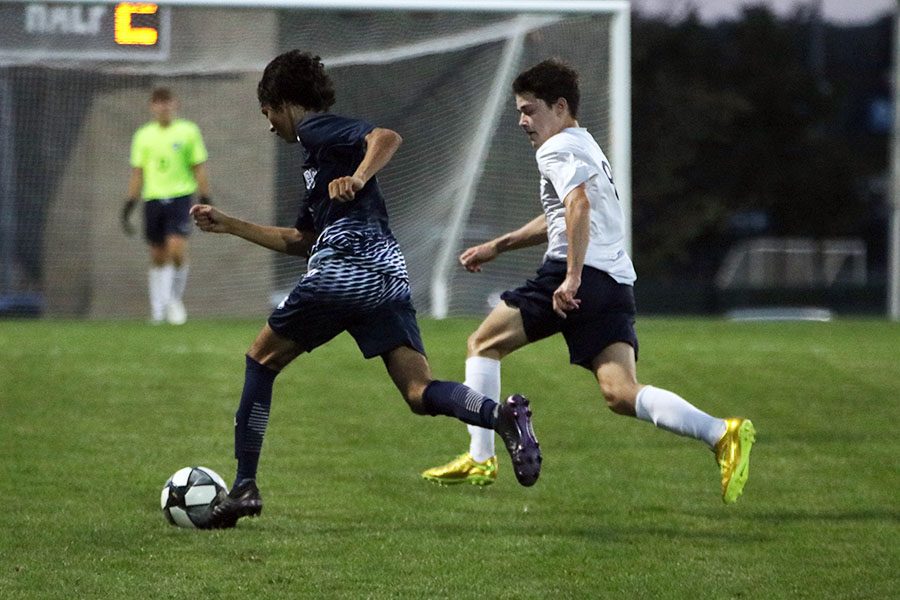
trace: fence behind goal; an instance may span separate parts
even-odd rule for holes
[[[416,305],[421,313],[439,316],[485,313],[500,291],[519,284],[539,266],[543,246],[504,255],[479,274],[465,273],[455,260],[462,249],[523,225],[541,212],[534,152],[519,128],[510,83],[518,72],[547,57],[561,57],[581,72],[582,98],[579,120],[608,152],[627,199],[627,136],[614,137],[610,125],[616,101],[627,117],[627,94],[617,96],[611,69],[615,19],[628,17],[626,2],[588,2],[596,11],[517,13],[490,8],[512,4],[527,9],[538,3],[478,2],[481,12],[443,9],[468,3],[431,2],[425,11],[409,2],[370,2],[368,11],[337,2],[284,2],[266,7],[172,4],[127,15],[125,34],[156,32],[153,44],[116,44],[116,15],[123,7],[156,5],[0,2],[0,113],[0,297],[7,310],[41,311],[50,315],[97,317],[144,316],[147,312],[146,288],[147,250],[139,238],[125,238],[119,227],[119,210],[126,194],[131,136],[149,118],[148,99],[153,86],[169,86],[180,100],[179,115],[200,125],[208,150],[212,198],[227,213],[263,224],[293,225],[303,188],[301,148],[281,142],[268,132],[254,93],[264,65],[276,54],[295,47],[320,54],[337,88],[335,111],[399,131],[405,143],[378,178],[386,196],[391,225],[407,257]],[[191,316],[262,315],[289,290],[306,267],[302,260],[276,254],[232,237],[195,232],[190,241],[191,272],[185,302]]]

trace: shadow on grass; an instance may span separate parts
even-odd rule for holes
[[[753,515],[752,519],[774,522],[823,521],[838,521],[842,522],[857,521],[865,521],[900,522],[900,511],[887,509],[869,509],[867,510],[835,511],[831,510],[792,510],[776,512],[758,513]]]
[[[740,545],[749,541],[764,542],[773,539],[758,532],[744,532],[737,537],[732,529],[717,526],[689,528],[666,524],[616,525],[607,521],[590,524],[579,523],[565,524],[554,523],[550,524],[528,522],[527,517],[520,520],[508,519],[496,519],[490,524],[481,523],[462,526],[438,522],[429,522],[418,519],[381,523],[376,527],[348,518],[322,520],[318,518],[300,517],[297,522],[285,516],[265,521],[261,519],[248,523],[243,522],[235,529],[227,532],[273,535],[297,536],[299,530],[306,536],[349,538],[360,535],[424,540],[428,539],[453,544],[468,544],[475,538],[491,539],[514,538],[523,540],[533,539],[539,544],[548,539],[578,539],[601,543],[628,542],[650,539],[713,541]]]
[[[792,509],[756,512],[747,510],[736,513],[727,508],[724,513],[705,510],[683,510],[675,511],[678,515],[708,519],[733,520],[745,521],[749,523],[757,522],[776,523],[783,523],[813,521],[856,522],[889,522],[900,523],[900,511],[885,507],[852,510]]]

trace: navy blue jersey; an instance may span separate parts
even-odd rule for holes
[[[306,153],[306,159],[303,167],[307,193],[301,205],[295,226],[298,230],[314,230],[318,237],[311,251],[310,268],[318,261],[333,255],[367,269],[393,276],[408,278],[405,261],[388,224],[388,217],[383,196],[376,177],[372,177],[350,202],[345,202],[329,199],[328,184],[336,178],[353,175],[365,155],[366,137],[375,127],[364,121],[326,113],[315,113],[307,116],[296,128],[298,138]]]

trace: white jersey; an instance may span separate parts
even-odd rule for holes
[[[601,149],[592,136],[583,128],[570,127],[551,137],[537,149],[536,157],[541,177],[541,200],[547,223],[548,248],[544,259],[566,260],[568,247],[563,199],[575,188],[584,183],[590,205],[590,231],[585,264],[608,273],[617,282],[630,285],[636,280],[636,274],[625,248],[624,216],[613,181],[610,165]]]

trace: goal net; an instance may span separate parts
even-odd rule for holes
[[[519,127],[510,85],[518,72],[548,57],[561,57],[581,73],[582,99],[579,121],[595,136],[612,161],[619,191],[627,210],[630,199],[628,5],[626,1],[540,2],[371,0],[367,2],[283,0],[192,1],[151,4],[0,1],[0,314],[32,313],[99,318],[146,316],[148,251],[140,239],[122,235],[118,214],[127,192],[131,135],[149,119],[149,93],[157,85],[171,88],[179,101],[179,115],[199,124],[209,153],[208,167],[213,201],[226,212],[262,224],[292,225],[304,190],[300,149],[272,137],[256,100],[256,84],[267,61],[287,49],[300,48],[320,55],[337,88],[335,111],[399,131],[405,143],[379,176],[394,231],[407,257],[415,303],[421,315],[483,315],[503,290],[521,284],[540,264],[543,246],[506,254],[475,275],[460,268],[456,258],[465,248],[517,228],[541,213],[535,155]],[[279,255],[237,239],[197,231],[190,238],[190,276],[184,302],[192,316],[260,316],[293,287],[306,266],[301,259]]]

